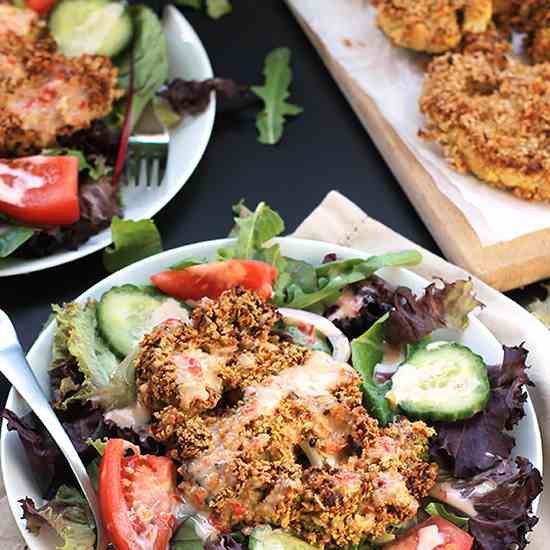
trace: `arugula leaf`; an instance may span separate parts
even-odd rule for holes
[[[133,81],[134,92],[132,102],[132,119],[130,129],[136,125],[145,107],[152,99],[155,93],[168,78],[168,59],[166,41],[160,20],[151,9],[142,4],[130,7],[130,14],[134,28],[134,37],[133,48],[129,48],[113,60],[119,71],[118,82],[124,90],[129,91],[130,75],[130,67],[133,61],[134,68]]]
[[[56,493],[55,498],[40,508],[36,508],[33,500],[28,497],[20,501],[23,512],[23,517],[27,522],[27,528],[33,533],[38,533],[43,525],[48,525],[54,529],[63,541],[63,545],[56,546],[60,550],[95,550],[95,526],[92,515],[86,500],[79,490],[63,484]]]
[[[286,101],[289,96],[288,89],[292,79],[292,72],[290,68],[290,50],[286,48],[277,48],[268,54],[265,60],[264,70],[265,82],[264,86],[254,86],[250,89],[264,101],[264,109],[258,114],[256,123],[259,133],[259,142],[265,144],[275,144],[281,139],[286,116],[295,116],[301,113],[303,109]]]
[[[33,228],[21,226],[5,224],[0,224],[0,258],[5,258],[12,254],[17,249],[24,244],[27,240],[31,238],[35,231]]]
[[[316,291],[307,291],[293,281],[289,284],[285,290],[286,295],[282,303],[274,302],[278,305],[296,309],[317,309],[324,304],[333,302],[338,298],[341,289],[350,284],[366,279],[378,270],[384,267],[415,265],[421,261],[421,255],[416,251],[411,250],[370,257],[366,260],[361,258],[331,262],[316,268],[316,273],[318,284]],[[278,294],[276,298],[281,299]]]
[[[218,19],[232,11],[232,6],[228,0],[206,0],[207,13],[210,17],[214,19]]]
[[[441,503],[431,502],[425,507],[425,511],[432,516],[439,516],[453,523],[460,528],[467,530],[469,522],[469,518],[457,515],[451,512]]]
[[[394,419],[395,415],[385,397],[391,386],[391,380],[381,385],[374,383],[374,372],[376,365],[382,361],[384,353],[383,343],[384,339],[385,323],[390,315],[386,314],[379,319],[363,334],[351,342],[352,356],[352,367],[360,374],[363,381],[361,386],[364,396],[365,405],[369,413],[378,420],[381,426],[386,426]]]
[[[103,260],[105,268],[111,273],[142,259],[158,253],[162,251],[162,243],[160,235],[153,221],[149,219],[136,221],[130,220],[123,220],[115,216],[111,223],[113,246],[107,247],[103,253]]]
[[[260,202],[253,213],[247,209],[246,215],[234,218],[236,226],[232,229],[232,235],[237,237],[236,243],[232,246],[218,251],[219,259],[263,259],[270,256],[273,262],[273,255],[277,255],[277,250],[272,247],[270,253],[263,245],[268,241],[280,234],[284,231],[284,223],[281,217],[273,210],[263,202]],[[233,208],[235,209],[247,208],[240,203]]]

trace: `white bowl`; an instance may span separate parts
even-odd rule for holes
[[[3,477],[10,506],[13,514],[30,550],[52,550],[56,547],[54,537],[45,530],[38,537],[26,531],[24,521],[20,519],[21,512],[18,501],[28,495],[38,503],[42,502],[36,481],[28,463],[18,436],[15,432],[7,432],[6,422],[3,422],[0,439],[0,462],[3,467]],[[187,257],[213,257],[217,249],[230,243],[229,238],[190,245],[167,251],[134,264],[106,278],[78,297],[76,301],[83,302],[90,298],[98,299],[111,287],[127,283],[142,284],[148,283],[151,275],[170,266]],[[367,257],[367,253],[325,243],[291,238],[278,239],[285,255],[319,264],[326,253],[333,252],[342,258]],[[526,404],[526,415],[514,432],[517,443],[514,454],[526,457],[542,472],[542,449],[540,433],[532,403],[529,399]],[[493,335],[475,316],[471,315],[469,325],[459,340],[480,354],[489,365],[501,362],[503,354],[502,347]],[[48,365],[50,361],[54,328],[53,323],[42,332],[28,354],[28,359],[44,390],[48,392]],[[419,293],[429,284],[427,280],[405,269],[399,268],[384,268],[377,273],[391,284],[406,286]],[[29,411],[25,403],[13,389],[9,395],[6,407],[20,416]]]
[[[136,220],[150,218],[162,209],[184,185],[192,174],[204,153],[211,135],[215,114],[215,99],[213,94],[210,103],[204,112],[196,116],[188,118],[171,132],[166,171],[162,183],[159,187],[133,186],[121,186],[124,218]],[[169,79],[178,77],[186,79],[203,80],[214,76],[210,61],[199,38],[189,23],[177,9],[171,6],[166,6],[163,16],[163,27],[167,41],[169,61]],[[108,246],[111,242],[111,230],[106,228],[74,251],[61,251],[39,259],[8,258],[0,262],[0,277],[33,272],[73,261]]]

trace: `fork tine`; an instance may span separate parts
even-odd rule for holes
[[[158,187],[159,183],[159,172],[158,168],[159,164],[159,158],[156,154],[149,157],[150,170],[149,183],[148,181],[149,186],[154,187]]]
[[[141,159],[137,152],[135,153],[132,159],[132,163],[130,167],[132,177],[135,186],[138,186],[140,182],[140,163]]]
[[[166,152],[165,151],[159,156],[158,175],[158,185],[160,186],[164,178],[165,172],[166,172],[167,160]]]
[[[144,164],[145,180],[145,185],[149,188],[152,184],[151,178],[153,174],[153,170],[154,156],[149,155],[145,155],[142,159]]]

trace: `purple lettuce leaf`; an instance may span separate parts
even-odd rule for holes
[[[210,101],[211,92],[216,91],[221,104],[217,108],[222,111],[234,110],[246,107],[257,102],[256,96],[252,94],[248,86],[242,86],[230,79],[212,78],[201,81],[187,80],[176,78],[169,83],[157,95],[168,102],[170,106],[178,115],[182,116],[199,114],[207,108]],[[232,105],[223,105],[230,102]]]
[[[18,433],[32,471],[36,473],[36,479],[43,498],[51,498],[59,486],[66,481],[71,474],[68,466],[49,433],[44,430],[32,413],[21,418],[5,408],[2,415],[7,422],[8,431],[14,430]]]
[[[469,313],[482,304],[475,298],[473,285],[470,280],[458,280],[452,283],[447,283],[441,279],[442,286],[433,283],[426,288],[423,296],[419,298],[409,289],[405,287],[398,287],[395,291],[393,299],[393,309],[386,324],[386,340],[393,344],[398,345],[415,343],[432,332],[436,329],[446,327],[462,330],[467,326]]]
[[[108,164],[114,165],[118,151],[120,139],[120,130],[109,127],[103,120],[95,120],[89,127],[78,131],[69,135],[59,136],[57,139],[59,146],[80,151],[87,157],[97,155],[105,157]]]
[[[330,320],[351,340],[360,336],[380,318],[394,307],[394,291],[380,278],[375,275],[365,280],[350,285],[344,289],[341,296],[337,302],[328,308],[324,314]],[[335,261],[337,255],[326,255],[324,263]]]
[[[450,479],[438,484],[432,494],[436,498],[469,515],[469,531],[475,539],[475,548],[479,550],[506,550],[513,547],[523,549],[527,546],[526,534],[533,529],[538,520],[532,513],[532,504],[543,488],[540,474],[526,458],[516,458],[516,467],[511,459],[501,461],[492,468],[467,480]]]
[[[231,535],[227,534],[221,534],[220,536],[214,539],[208,539],[204,544],[204,550],[244,550],[245,547],[234,539]]]
[[[432,440],[431,449],[432,456],[440,461],[459,479],[477,474],[495,466],[499,461],[509,458],[516,441],[506,430],[511,430],[524,415],[524,404],[527,398],[524,387],[532,384],[527,375],[526,357],[528,352],[522,347],[504,347],[504,356],[502,364],[488,367],[488,371],[491,387],[491,393],[488,405],[484,411],[467,420],[460,422],[441,422],[434,425],[438,435]]]

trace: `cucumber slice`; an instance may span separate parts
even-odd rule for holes
[[[249,543],[249,550],[316,550],[315,548],[297,537],[280,529],[273,529],[269,526],[254,528],[250,536]]]
[[[103,295],[97,307],[97,315],[99,330],[111,349],[120,356],[126,356],[134,349],[143,335],[155,325],[167,318],[178,318],[184,320],[189,318],[188,312],[178,301],[155,292],[146,290],[133,285],[129,284],[113,288]]]
[[[434,421],[457,421],[472,417],[486,407],[490,394],[490,387],[486,366],[482,358],[463,345],[453,342],[433,342],[414,352],[392,377],[392,388],[385,396],[394,405],[398,405],[408,416]]]
[[[120,1],[98,0],[61,0],[54,8],[49,19],[49,28],[62,53],[69,57],[90,54],[104,55],[112,57],[118,54],[129,44],[132,37],[133,29],[132,21],[125,3]]]

